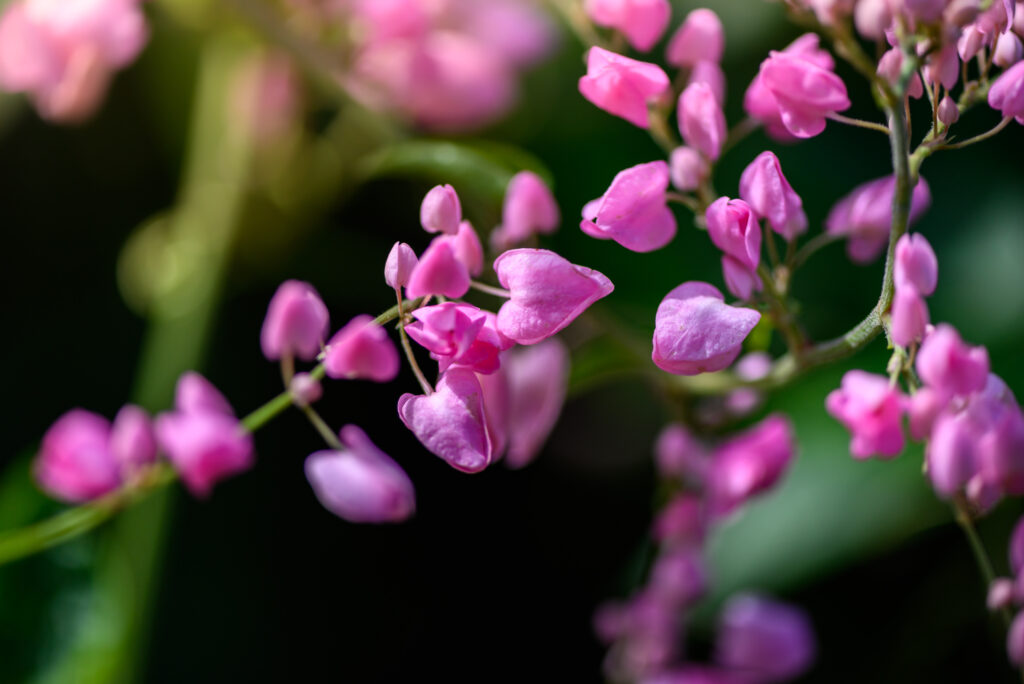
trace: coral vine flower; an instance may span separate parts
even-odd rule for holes
[[[110,423],[100,415],[80,409],[75,409],[64,414],[44,434],[33,468],[35,477],[41,488],[53,497],[69,503],[80,503],[100,497],[116,490],[121,484],[120,469],[110,447]]]
[[[292,356],[308,361],[316,357],[328,330],[329,316],[327,309],[314,288],[308,283],[289,279],[279,287],[270,302],[261,333],[261,345],[265,358],[276,360],[286,356]]]
[[[658,308],[653,343],[652,359],[657,366],[671,373],[682,375],[693,375],[721,370],[730,365],[740,353],[743,341],[761,318],[761,314],[752,309],[733,307],[726,304],[720,291],[707,283],[692,281],[683,284],[671,291],[662,301]]]
[[[494,261],[494,269],[501,284],[511,292],[510,300],[500,308],[497,318],[497,327],[502,334],[520,344],[534,344],[553,335],[567,326],[594,302],[610,294],[615,289],[610,280],[595,270],[572,264],[554,252],[538,249],[517,249],[503,253]]]
[[[842,380],[841,388],[830,393],[825,402],[827,411],[846,426],[852,434],[850,450],[854,458],[863,459],[875,454],[890,458],[898,455],[903,451],[904,441],[902,424],[903,408],[903,399],[898,390],[890,386],[888,378],[856,370],[846,372]]]
[[[701,8],[690,12],[670,40],[666,53],[666,59],[669,64],[679,67],[687,66],[692,67],[701,61],[720,62],[724,49],[724,30],[720,19],[712,10]]]
[[[671,13],[671,9],[667,0],[584,0],[584,9],[588,15],[597,25],[615,29],[622,33],[635,49],[642,52],[648,51],[655,45],[667,28]]]
[[[628,249],[638,252],[649,252],[665,246],[674,238],[677,228],[675,217],[666,204],[666,195],[669,183],[669,165],[663,161],[655,161],[628,168],[618,173],[603,196],[587,204],[583,210],[583,220],[580,225],[583,232],[598,239],[612,239]]]
[[[692,82],[680,95],[677,112],[678,124],[683,138],[687,144],[703,153],[707,158],[713,161],[718,159],[727,136],[726,121],[717,97],[711,87],[705,82]]]
[[[888,241],[892,218],[892,205],[895,188],[895,176],[886,176],[859,185],[834,205],[825,221],[826,232],[833,235],[848,237],[847,252],[851,260],[858,263],[867,263],[875,259],[883,250]],[[924,179],[920,178],[912,193],[909,224],[915,223],[931,204],[930,188]]]
[[[768,150],[757,156],[742,173],[739,186],[741,198],[755,210],[758,215],[766,219],[774,231],[789,241],[807,230],[808,221],[802,205],[802,200],[783,175],[780,163],[776,155]]]
[[[454,235],[458,230],[462,217],[461,204],[457,193],[451,185],[437,185],[427,193],[422,202],[420,212],[420,219],[422,227],[428,232],[435,233],[439,232]]]
[[[812,627],[806,615],[795,607],[754,595],[741,594],[731,598],[724,606],[719,620],[714,657],[719,664],[747,674],[752,682],[783,682],[796,678],[808,669],[815,659],[816,645]]]
[[[716,246],[751,271],[756,271],[760,260],[761,240],[761,232],[755,211],[744,200],[721,197],[707,208],[706,219],[709,237]]]
[[[648,128],[648,104],[656,101],[669,91],[670,81],[664,71],[656,65],[628,58],[598,47],[592,47],[587,55],[588,70],[586,75],[580,78],[578,86],[581,94],[592,103],[611,114],[618,116],[641,128]]]
[[[410,337],[429,350],[432,357],[440,362],[440,371],[444,372],[451,365],[466,366],[479,373],[492,373],[499,368],[499,353],[515,344],[497,331],[495,315],[464,303],[448,302],[418,309],[411,314],[418,320],[405,328]]]
[[[773,487],[785,472],[795,453],[795,442],[792,427],[788,420],[780,415],[771,415],[752,428],[718,447],[712,458],[707,480],[708,494],[712,513],[716,515],[728,514],[750,498]]]
[[[333,336],[329,343],[323,363],[328,377],[343,379],[368,379],[377,382],[387,382],[395,378],[399,370],[400,362],[397,350],[384,329],[375,323],[370,315],[359,315],[354,318]]]
[[[353,425],[347,425],[341,429],[341,440],[347,449],[339,451],[319,451],[309,456],[305,462],[306,477],[322,505],[336,515],[353,523],[377,523],[400,522],[410,517],[415,512],[415,495],[412,482],[400,466],[375,446],[361,429]]]
[[[537,174],[529,171],[522,171],[513,176],[506,189],[503,205],[502,223],[492,235],[492,243],[503,249],[511,245],[522,243],[537,233],[548,234],[554,231],[560,223],[560,210],[549,188]]]
[[[959,334],[953,327],[947,324],[940,324],[922,343],[916,360],[916,369],[923,382],[934,389],[947,395],[968,395],[985,387],[989,372],[989,360],[987,351],[983,346],[971,347],[964,343]]]
[[[991,107],[1000,111],[1004,117],[1014,117],[1018,123],[1024,124],[1024,62],[1018,62],[1001,74],[991,86],[988,96],[988,102]]]
[[[417,264],[418,260],[412,248],[407,243],[396,242],[388,256],[385,266],[385,282],[391,287],[396,290],[405,286]]]
[[[468,266],[461,260],[454,241],[447,236],[441,236],[433,240],[411,271],[405,291],[409,297],[420,297],[432,294],[438,294],[454,298],[462,297],[469,290],[470,276]]]
[[[556,338],[551,338],[533,346],[515,349],[504,355],[502,362],[508,384],[509,399],[508,422],[509,443],[506,458],[507,465],[512,468],[523,468],[536,457],[557,422],[568,391],[569,353],[565,346]]]

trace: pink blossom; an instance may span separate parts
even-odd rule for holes
[[[670,177],[673,185],[679,190],[686,192],[696,190],[707,178],[710,172],[708,161],[692,148],[684,146],[680,146],[673,150],[670,156]]]
[[[423,199],[420,210],[420,219],[422,227],[429,233],[445,233],[453,235],[457,233],[462,217],[461,204],[458,196],[452,185],[438,185],[431,189]]]
[[[572,264],[552,251],[536,249],[516,249],[503,253],[494,261],[494,269],[502,286],[511,291],[511,298],[498,311],[497,326],[502,334],[520,344],[534,344],[553,335],[568,325],[593,303],[611,293],[615,287],[604,275],[594,270]]]
[[[300,372],[295,374],[289,384],[289,390],[295,403],[300,406],[311,405],[320,399],[322,395],[322,387],[320,382],[313,376],[309,373],[304,372]]]
[[[360,315],[355,317],[332,337],[328,345],[323,362],[328,377],[339,379],[367,379],[377,382],[388,382],[395,378],[399,370],[400,362],[397,350],[384,329],[374,323],[374,319],[368,315]]]
[[[673,423],[666,426],[658,436],[654,449],[655,459],[659,474],[663,477],[670,477],[699,483],[703,480],[708,463],[708,453],[703,444],[681,423]]]
[[[412,482],[398,464],[376,447],[361,429],[353,425],[348,425],[341,429],[341,439],[346,449],[338,451],[319,451],[309,456],[305,462],[306,477],[322,505],[336,515],[353,523],[377,523],[400,522],[410,517],[415,512],[415,495]]]
[[[774,153],[766,151],[757,156],[741,175],[739,188],[741,198],[755,210],[758,215],[766,219],[774,231],[789,241],[807,230],[807,218],[803,209],[802,200],[783,175],[780,162]]]
[[[398,400],[398,413],[403,422],[429,451],[443,459],[456,469],[471,473],[483,470],[491,463],[493,456],[492,439],[488,432],[481,385],[475,374],[468,369],[452,368],[441,376],[434,393],[425,396],[405,394]]]
[[[1015,117],[1018,122],[1024,124],[1024,61],[1017,63],[1002,73],[991,86],[988,96],[988,102],[991,107],[1000,111],[1004,117]]]
[[[687,82],[687,86],[696,83],[702,83],[708,86],[713,93],[720,107],[724,107],[726,92],[726,78],[723,70],[719,63],[705,60],[697,62],[692,68]]]
[[[895,290],[890,312],[891,316],[889,330],[892,341],[897,345],[908,348],[913,342],[920,340],[923,336],[930,320],[929,313],[926,302],[916,289],[907,287],[902,288],[897,286]]]
[[[499,368],[499,353],[509,348],[514,344],[497,331],[495,315],[465,303],[448,302],[417,309],[412,314],[417,320],[405,328],[410,337],[430,351],[432,357],[439,361],[442,373],[451,365],[466,366],[479,373],[492,373]]]
[[[928,387],[922,387],[910,397],[907,406],[909,419],[910,435],[914,440],[925,440],[930,433],[935,420],[938,415],[947,405],[947,398],[937,391]]]
[[[578,86],[581,94],[592,103],[611,114],[618,116],[641,128],[648,128],[648,104],[656,101],[668,92],[670,84],[669,78],[661,68],[656,65],[631,59],[597,47],[593,47],[588,51],[588,74],[580,78]]]
[[[530,171],[521,171],[512,177],[506,189],[503,207],[502,223],[492,235],[492,242],[502,248],[524,242],[536,234],[551,234],[560,224],[560,212],[556,201],[548,187],[538,175]]]
[[[227,400],[219,390],[202,375],[194,371],[186,371],[178,380],[175,392],[175,407],[178,412],[191,414],[210,413],[233,416],[234,412]]]
[[[667,206],[666,195],[669,183],[669,165],[663,161],[655,161],[628,168],[618,173],[603,196],[585,206],[580,227],[587,234],[598,239],[612,239],[628,249],[638,252],[649,252],[665,246],[674,238],[677,228],[675,216]]]
[[[264,356],[272,361],[286,357],[296,357],[308,361],[316,357],[326,336],[329,324],[329,312],[314,288],[308,283],[295,280],[288,280],[281,284],[271,299],[261,332],[261,345]]]
[[[669,605],[682,607],[692,603],[700,598],[706,591],[708,584],[707,572],[699,552],[692,548],[678,547],[667,550],[656,560],[651,569],[647,590],[659,600]]]
[[[859,34],[871,40],[883,40],[886,30],[891,26],[893,18],[889,0],[861,0],[854,5],[854,22]]]
[[[487,432],[491,443],[492,455],[492,463],[502,459],[506,454],[511,436],[510,421],[510,393],[507,369],[503,364],[495,372],[488,374],[475,374],[481,386]]]
[[[720,19],[712,10],[702,8],[691,11],[671,38],[666,51],[666,60],[670,65],[678,67],[693,66],[701,61],[720,62],[724,51],[724,30]]]
[[[1020,666],[1024,665],[1024,611],[1020,611],[1013,620],[1007,634],[1007,651],[1009,659],[1014,665]]]
[[[121,408],[114,420],[110,434],[110,451],[120,467],[123,477],[129,478],[136,474],[139,470],[156,461],[157,455],[157,444],[152,422],[147,412],[139,406],[128,404]]]
[[[658,41],[667,28],[671,13],[671,9],[667,0],[584,0],[584,10],[596,25],[615,29],[624,35],[632,47],[641,52],[649,51]]]
[[[702,82],[693,82],[680,95],[677,112],[678,124],[684,140],[687,144],[703,153],[707,158],[713,161],[718,159],[727,135],[726,123],[719,101],[710,86]]]
[[[120,467],[110,447],[110,423],[100,415],[80,409],[74,409],[61,416],[44,434],[33,468],[35,479],[46,493],[67,503],[80,503],[92,500],[117,490],[121,484]]]
[[[715,647],[715,659],[721,665],[749,674],[754,682],[782,682],[797,678],[808,669],[815,659],[816,645],[812,627],[806,615],[795,607],[755,595],[741,594],[730,598],[723,608],[720,616]]]
[[[513,468],[521,468],[531,462],[539,452],[556,424],[568,391],[569,353],[565,346],[556,338],[551,338],[531,347],[512,350],[505,355],[502,361],[509,387],[509,445],[506,464]]]
[[[789,421],[781,415],[772,414],[752,428],[719,446],[712,459],[707,482],[708,494],[712,513],[716,515],[728,514],[752,497],[773,487],[787,469],[795,450],[793,431]]]
[[[431,294],[438,294],[454,298],[462,297],[469,290],[470,278],[469,271],[465,263],[459,259],[455,244],[444,235],[433,240],[412,270],[405,290],[409,297],[420,297]]]
[[[826,409],[852,433],[850,452],[856,458],[863,459],[877,454],[882,457],[891,458],[900,454],[904,445],[902,422],[903,410],[903,400],[897,389],[891,386],[887,378],[857,370],[846,372],[842,380],[841,388],[830,393],[826,400]]]
[[[739,354],[744,340],[761,318],[756,310],[728,306],[719,290],[706,283],[691,281],[678,286],[664,298],[658,308],[653,343],[652,359],[657,366],[671,373],[682,375],[691,375],[722,370],[732,363]]]
[[[391,287],[397,290],[405,286],[408,282],[418,262],[417,258],[411,247],[407,243],[396,242],[389,254],[385,266],[385,282]]]
[[[917,371],[924,383],[938,391],[955,395],[967,395],[985,388],[989,372],[989,362],[987,350],[983,346],[971,347],[965,344],[956,330],[948,324],[939,324],[934,331],[925,338],[918,353],[916,364]]]
[[[720,197],[707,208],[706,215],[707,230],[712,242],[720,249],[750,270],[755,271],[760,261],[761,233],[756,214],[752,207],[742,200]]]
[[[859,185],[832,207],[825,221],[826,232],[833,235],[848,237],[847,252],[852,261],[859,263],[867,263],[875,259],[882,251],[888,242],[892,219],[892,205],[896,184],[894,176],[886,176]],[[931,204],[930,190],[924,179],[920,178],[912,193],[908,224],[914,224]]]
[[[455,236],[447,236],[443,238],[451,241],[455,258],[464,265],[470,275],[476,277],[482,274],[484,263],[483,247],[476,231],[469,221],[462,221],[459,226],[458,231]]]
[[[696,495],[681,494],[672,499],[659,513],[655,521],[651,536],[662,545],[666,547],[699,545],[703,540],[707,526],[706,516],[703,503]]]
[[[959,108],[955,101],[949,95],[945,95],[941,100],[937,111],[937,119],[947,127],[951,126],[959,120],[960,115]]]
[[[489,0],[485,3],[474,0],[464,0],[456,7],[460,14],[459,27],[507,61],[518,67],[529,66],[548,56],[557,43],[558,30],[547,14],[538,10],[534,3],[517,0]]]
[[[750,299],[754,291],[761,291],[763,284],[758,274],[733,257],[726,254],[721,258],[724,279],[729,292],[739,298],[745,300]]]
[[[951,44],[947,44],[937,51],[929,55],[922,71],[923,78],[934,86],[940,84],[948,90],[953,88],[959,79],[961,64],[955,46]]]
[[[935,420],[926,453],[927,472],[936,492],[944,498],[949,498],[963,489],[980,469],[978,454],[975,445],[980,436],[979,427],[964,413],[957,414],[943,413]]]
[[[903,235],[897,242],[895,256],[894,278],[896,287],[903,288],[912,288],[924,296],[929,296],[933,294],[937,285],[938,273],[938,265],[936,256],[930,244],[924,236],[919,233]]]
[[[898,83],[901,77],[903,58],[903,52],[898,48],[892,48],[883,54],[878,64],[877,74],[894,86]],[[924,93],[923,83],[919,74],[915,70],[907,87],[907,96],[916,99],[922,97]]]

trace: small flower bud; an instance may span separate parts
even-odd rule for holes
[[[999,36],[993,56],[993,61],[996,65],[1007,68],[1020,61],[1024,55],[1024,44],[1023,46],[1021,40],[1014,32],[1007,32]]]
[[[859,33],[864,37],[871,40],[880,40],[884,38],[885,30],[891,26],[893,17],[888,0],[861,0],[854,6],[854,22]]]
[[[672,151],[670,158],[670,177],[673,185],[679,190],[685,192],[696,190],[707,177],[709,170],[707,161],[695,149],[685,146],[681,146]]]
[[[808,223],[801,199],[786,179],[782,171],[780,162],[774,153],[767,151],[759,155],[742,173],[739,186],[741,198],[753,208],[759,216],[767,219],[773,230],[787,240],[791,240],[806,231]]]
[[[724,30],[721,20],[712,10],[703,8],[691,11],[669,41],[666,53],[666,60],[670,65],[678,67],[693,66],[701,61],[720,62],[724,51]]]
[[[670,80],[663,70],[656,65],[628,58],[595,46],[589,50],[587,60],[587,74],[579,79],[578,86],[580,93],[589,101],[609,113],[620,117],[645,130],[649,126],[648,103],[660,99],[670,89]]]
[[[947,324],[939,324],[935,330],[924,339],[918,354],[916,364],[917,372],[926,385],[930,386],[941,392],[956,395],[967,395],[984,388],[988,379],[989,361],[987,350],[983,346],[971,347],[964,343],[959,334],[953,327]]]
[[[650,50],[659,40],[667,28],[671,15],[671,9],[667,0],[585,0],[583,4],[584,10],[595,24],[615,29],[624,35],[631,46],[642,53]]]
[[[313,404],[321,398],[322,394],[322,386],[318,380],[308,373],[301,372],[294,375],[289,385],[289,389],[294,400],[299,406],[307,406]]]
[[[710,86],[702,82],[693,82],[680,95],[677,112],[679,128],[686,143],[697,149],[712,161],[717,160],[727,135],[725,118],[718,100]]]
[[[397,290],[405,286],[408,282],[412,272],[418,262],[417,258],[411,247],[407,243],[396,242],[388,256],[384,269],[385,281],[390,287]]]
[[[561,219],[559,208],[551,191],[538,175],[529,171],[522,171],[513,176],[506,189],[503,205],[502,223],[492,235],[492,242],[502,250],[525,241],[537,233],[548,234],[557,229]]]
[[[157,445],[152,423],[148,414],[140,407],[128,403],[119,411],[112,426],[110,438],[110,449],[115,459],[120,465],[123,476],[129,477],[137,472],[142,467],[155,461],[157,456]]]
[[[947,127],[954,125],[959,119],[960,115],[959,109],[955,101],[947,94],[940,102],[937,112],[937,119]]]
[[[597,239],[611,239],[634,252],[649,252],[665,246],[676,236],[677,226],[674,214],[667,206],[666,194],[669,183],[670,168],[664,161],[655,161],[634,166],[620,171],[602,197],[587,204],[584,208],[580,227],[583,232]]]
[[[707,231],[714,245],[752,271],[756,271],[760,258],[762,235],[756,213],[751,206],[741,199],[731,199],[727,197],[720,197],[707,208],[706,213]]]
[[[312,360],[319,352],[329,325],[329,315],[326,307],[311,284],[295,280],[287,280],[280,286],[271,300],[261,332],[261,345],[265,358],[275,361],[289,355],[305,360]]]
[[[333,336],[328,345],[324,361],[327,377],[339,379],[367,379],[377,382],[387,382],[393,380],[398,373],[400,365],[398,352],[383,327],[375,324],[372,317],[368,315],[359,315],[354,318]]]
[[[420,211],[420,219],[422,227],[428,232],[433,233],[441,232],[454,235],[457,231],[462,217],[461,205],[457,194],[451,185],[438,185],[431,189],[424,198]]]
[[[989,611],[994,612],[1010,607],[1014,601],[1014,581],[1008,578],[995,578],[990,585],[987,596],[986,604]]]
[[[119,464],[110,450],[110,423],[100,415],[80,409],[75,409],[64,414],[47,431],[43,436],[39,452],[33,465],[35,479],[46,493],[67,503],[80,503],[92,500],[114,491],[121,485]]]
[[[445,235],[433,240],[412,270],[406,286],[406,294],[410,297],[420,297],[431,294],[438,294],[453,298],[463,297],[469,289],[470,279],[468,268],[457,256],[454,242]]]

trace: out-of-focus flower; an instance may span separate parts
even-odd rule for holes
[[[531,171],[522,171],[513,176],[506,189],[503,205],[502,224],[492,233],[491,242],[502,251],[512,245],[524,242],[536,234],[548,234],[557,229],[560,221],[560,213],[557,203],[550,190],[541,178]]]
[[[903,409],[903,400],[897,389],[891,387],[887,378],[857,370],[846,372],[843,378],[841,388],[830,393],[825,402],[828,412],[845,425],[852,434],[850,452],[856,458],[866,458],[875,454],[885,457],[895,457],[902,451],[904,444],[902,423]]]
[[[584,0],[584,10],[597,25],[615,29],[624,35],[632,47],[642,52],[650,50],[658,41],[666,30],[671,14],[671,8],[667,0]]]
[[[513,349],[504,355],[502,362],[509,388],[509,409],[507,421],[509,434],[509,442],[506,462],[510,468],[522,468],[536,457],[557,422],[568,391],[569,353],[565,346],[555,337],[530,347]]]
[[[850,258],[857,263],[868,263],[877,257],[888,242],[892,218],[892,204],[896,182],[894,176],[887,176],[859,185],[834,205],[826,218],[825,227],[829,234],[848,237],[847,252]],[[927,183],[921,178],[912,193],[908,224],[914,224],[931,204],[931,195]]]
[[[75,409],[64,414],[44,434],[33,468],[35,477],[41,488],[51,496],[70,503],[80,503],[100,497],[116,490],[121,484],[120,467],[110,447],[110,423],[100,415],[80,409]]]
[[[726,515],[752,497],[773,487],[785,472],[795,453],[795,442],[791,424],[785,417],[776,414],[768,417],[752,428],[720,445],[714,453],[708,475],[707,486],[711,510],[714,515]]]
[[[389,382],[398,374],[400,364],[398,353],[383,327],[375,324],[373,318],[368,315],[359,315],[354,318],[334,335],[330,341],[323,361],[327,376],[339,379],[368,379],[377,382]]]
[[[752,681],[769,683],[788,681],[799,676],[808,669],[815,659],[816,645],[812,627],[805,614],[793,606],[753,595],[743,594],[732,597],[724,606],[719,622],[714,656],[720,664],[750,677]]]
[[[1024,62],[1018,62],[1001,74],[991,86],[988,96],[988,102],[991,107],[1000,111],[1004,117],[1015,117],[1018,122],[1024,124]]]
[[[691,11],[671,38],[666,53],[666,59],[669,64],[679,67],[687,66],[691,67],[702,61],[720,62],[724,49],[724,30],[720,19],[711,9],[702,8]]]
[[[453,235],[457,233],[462,217],[461,204],[458,196],[452,185],[438,185],[431,189],[425,196],[421,204],[420,213],[420,222],[425,231],[432,233],[445,233]]]
[[[726,122],[718,98],[708,84],[701,82],[692,82],[680,95],[677,112],[679,127],[684,140],[688,145],[700,151],[709,159],[713,161],[718,159],[727,135]]]
[[[588,53],[588,70],[586,75],[580,78],[578,86],[581,94],[592,103],[611,114],[618,116],[641,128],[647,128],[649,124],[648,105],[658,100],[668,92],[670,85],[669,78],[661,68],[656,65],[625,57],[598,47],[592,47]]]
[[[281,284],[271,299],[261,332],[261,345],[264,356],[272,361],[289,356],[311,361],[319,352],[329,327],[329,314],[325,305],[315,290],[309,283],[289,279]]]

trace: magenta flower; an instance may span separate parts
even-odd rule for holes
[[[430,351],[432,358],[439,361],[441,373],[453,365],[468,367],[479,373],[489,374],[497,370],[500,364],[499,354],[513,345],[512,341],[504,337],[497,329],[495,315],[465,303],[448,302],[418,309],[412,314],[417,320],[404,328],[410,337]]]
[[[1020,61],[1024,55],[1024,44],[1023,46],[1021,40],[1014,32],[1008,32],[1000,35],[997,40],[996,47],[993,53],[993,62],[997,65],[1004,68],[1008,68]],[[956,52],[952,53],[956,58]]]
[[[641,128],[648,128],[648,104],[656,101],[668,92],[670,84],[669,78],[661,68],[653,64],[631,59],[597,47],[593,47],[588,51],[588,74],[580,78],[578,86],[581,94],[592,103],[611,114],[618,116]]]
[[[1000,75],[991,86],[988,95],[988,102],[991,107],[1000,111],[1003,117],[1014,117],[1020,123],[1024,124],[1024,62],[1018,62]]]
[[[491,463],[493,456],[492,439],[488,432],[480,382],[472,371],[453,367],[440,378],[434,393],[425,396],[405,394],[398,400],[398,410],[400,418],[426,448],[458,470],[470,473],[479,472]]]
[[[722,370],[732,363],[739,354],[744,340],[762,316],[755,310],[726,305],[720,291],[707,283],[692,281],[678,286],[664,298],[658,308],[653,343],[652,359],[657,366],[671,373],[682,375],[691,375]]]
[[[675,217],[666,204],[666,195],[669,183],[669,167],[665,161],[655,161],[634,166],[619,172],[603,196],[587,204],[584,208],[580,228],[587,234],[598,239],[612,239],[628,249],[638,252],[649,252],[665,246],[674,238],[677,228]]]
[[[502,334],[520,344],[534,344],[553,335],[567,326],[593,303],[611,293],[615,287],[604,275],[594,270],[573,264],[551,251],[538,249],[517,249],[503,253],[494,261],[494,269],[501,284],[511,292],[510,300],[504,304],[498,312],[497,327]]]
[[[931,246],[925,237],[919,233],[903,235],[897,242],[895,256],[894,280],[896,288],[913,289],[920,294],[926,296],[933,294],[937,285],[938,271],[937,259]]]
[[[326,336],[329,324],[329,312],[314,288],[308,283],[295,280],[288,280],[281,284],[271,299],[261,332],[261,345],[264,356],[271,361],[287,357],[296,357],[308,361],[316,357]]]
[[[410,517],[415,512],[415,495],[412,482],[399,465],[375,446],[361,429],[353,425],[347,425],[341,429],[341,440],[347,449],[339,451],[319,451],[309,456],[304,463],[306,476],[320,503],[335,515],[354,523],[379,523],[400,522]]]
[[[743,300],[751,299],[753,292],[762,290],[763,284],[758,274],[747,267],[736,259],[729,255],[722,255],[722,263],[723,275],[728,291]]]
[[[471,276],[478,276],[483,272],[484,258],[483,247],[477,234],[470,222],[462,221],[459,226],[457,233],[453,236],[446,236],[441,239],[450,241],[456,260],[463,264]]]
[[[502,223],[492,235],[492,243],[502,249],[524,242],[537,233],[548,234],[556,230],[560,222],[560,210],[549,188],[537,174],[529,171],[521,171],[511,179],[506,189],[503,206]]]
[[[707,158],[713,161],[718,159],[727,136],[726,122],[719,101],[711,87],[703,82],[693,82],[680,94],[677,112],[678,123],[683,139],[687,144],[703,153]]]
[[[385,266],[385,282],[394,289],[398,290],[407,284],[418,262],[416,255],[410,246],[406,243],[396,242],[389,254]]]
[[[925,384],[946,395],[968,395],[984,388],[988,379],[989,371],[989,360],[987,351],[983,346],[971,347],[965,344],[956,330],[948,324],[939,324],[935,330],[924,339],[917,356],[916,367],[918,373]]]
[[[319,400],[322,396],[322,387],[320,382],[313,376],[309,373],[304,372],[300,372],[295,374],[289,384],[288,388],[292,396],[295,403],[300,406],[307,406],[312,404]]]
[[[816,645],[812,627],[806,615],[796,607],[754,595],[741,594],[732,597],[725,605],[720,616],[715,647],[715,659],[721,665],[747,674],[755,682],[784,682],[798,677],[808,669],[815,659]]]
[[[853,369],[844,375],[840,389],[832,391],[828,396],[825,403],[827,411],[851,432],[850,452],[855,458],[862,459],[876,454],[889,459],[898,455],[903,451],[904,439],[902,423],[903,411],[903,399],[898,390],[890,386],[888,378]]]
[[[752,497],[773,487],[785,472],[794,455],[795,447],[792,427],[785,417],[776,414],[768,417],[752,428],[728,441],[717,448],[711,462],[707,482],[708,494],[711,510],[714,515],[726,515]]]
[[[648,51],[658,42],[668,25],[671,13],[671,9],[667,0],[584,0],[584,10],[594,23],[600,26],[612,28],[623,34],[631,46],[642,52]]]
[[[648,582],[647,591],[661,601],[674,606],[685,606],[701,598],[708,586],[707,572],[698,551],[692,548],[677,547],[661,555],[652,566]]]
[[[670,176],[672,183],[677,189],[685,192],[697,189],[704,180],[709,176],[710,170],[707,160],[691,147],[681,146],[673,150],[670,156]]]
[[[44,434],[33,468],[35,479],[47,494],[68,503],[80,503],[92,500],[117,490],[121,484],[120,466],[110,447],[110,423],[100,415],[80,409],[74,409],[61,416]]]
[[[438,294],[453,298],[462,297],[469,290],[470,277],[468,268],[459,258],[455,244],[444,235],[433,240],[412,270],[405,290],[409,297],[420,297],[432,294]]]
[[[832,207],[825,221],[826,232],[833,235],[848,237],[847,252],[851,260],[858,263],[867,263],[875,259],[883,250],[888,242],[892,218],[892,203],[895,190],[895,176],[886,176],[859,185]],[[912,193],[909,224],[915,223],[931,204],[930,190],[924,179],[920,178]]]
[[[354,318],[333,336],[328,345],[323,362],[327,375],[332,378],[341,379],[367,379],[377,382],[388,382],[394,379],[399,370],[400,362],[397,350],[384,329],[375,323],[370,315],[359,315]]]
[[[422,202],[420,212],[420,219],[422,227],[428,232],[435,233],[439,232],[454,235],[458,230],[462,217],[461,204],[458,196],[452,185],[437,185],[427,193]]]
[[[703,8],[691,11],[671,38],[666,53],[666,60],[670,65],[678,67],[693,66],[701,61],[720,62],[724,49],[724,29],[718,16],[712,10]]]
[[[706,515],[704,509],[704,505],[698,496],[686,494],[681,494],[672,499],[658,514],[652,530],[652,537],[667,549],[676,546],[688,547],[702,543],[707,527]]]
[[[742,173],[739,186],[741,198],[756,211],[759,216],[765,218],[774,231],[789,241],[807,230],[808,221],[799,196],[793,189],[783,174],[779,160],[773,152],[765,151],[759,155]]]
[[[1017,666],[1024,666],[1024,611],[1020,611],[1013,620],[1007,634],[1007,652],[1010,662]]]
[[[120,467],[123,476],[129,478],[146,466],[156,461],[157,455],[157,445],[153,424],[148,413],[139,406],[128,404],[119,411],[114,420],[110,435],[110,451]]]
[[[654,451],[656,465],[660,475],[698,483],[703,481],[709,461],[707,451],[702,443],[681,423],[671,423],[664,428],[657,438]]]
[[[942,497],[946,499],[963,490],[971,479],[979,472],[980,465],[976,444],[981,436],[979,428],[966,413],[955,414],[943,413],[935,420],[926,452],[927,473],[936,492]]]
[[[726,92],[726,78],[723,70],[718,62],[704,60],[698,62],[692,67],[689,78],[687,82],[687,86],[696,83],[702,83],[709,87],[714,95],[720,107],[724,107]]]
[[[557,422],[568,391],[569,353],[565,346],[555,337],[526,348],[517,348],[507,353],[503,358],[503,369],[507,378],[509,402],[508,423],[509,442],[507,456],[507,465],[512,468],[520,468],[526,466],[537,456]]]
[[[884,53],[880,59],[876,70],[877,74],[894,86],[899,82],[903,63],[903,52],[898,48],[892,48]],[[924,86],[919,74],[914,72],[907,88],[907,97],[917,99],[924,95]]]
[[[761,240],[761,232],[755,210],[743,200],[720,197],[706,209],[706,218],[708,234],[714,245],[752,271],[756,271],[760,260]]]
[[[197,373],[191,372],[182,376],[177,386],[175,411],[158,415],[155,426],[157,441],[193,495],[206,498],[218,481],[251,468],[253,457],[252,438],[235,416],[226,399],[207,381]]]
[[[891,318],[889,330],[892,341],[899,346],[908,347],[914,342],[922,338],[930,321],[929,311],[923,297],[914,288],[904,288],[896,287],[890,311]]]

